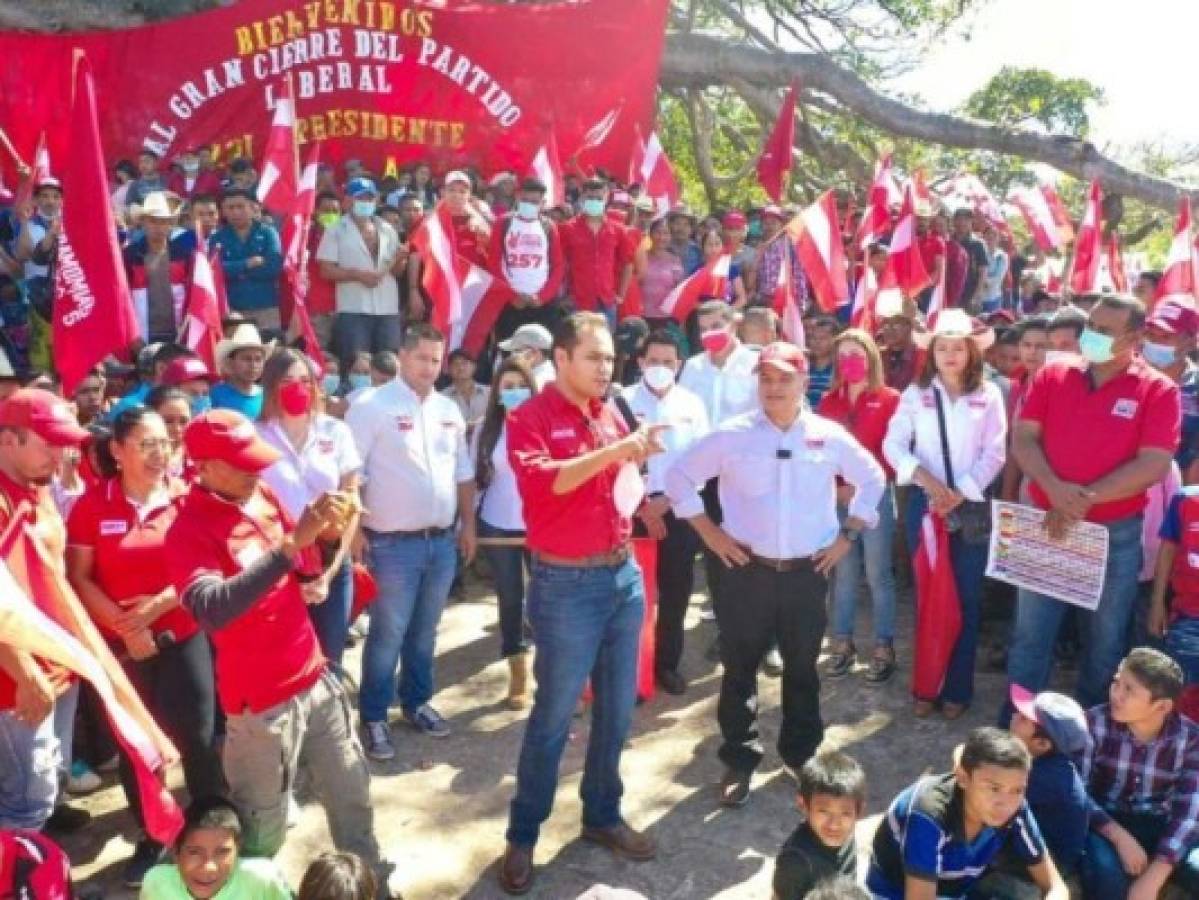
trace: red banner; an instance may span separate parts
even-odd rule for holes
[[[441,170],[470,162],[486,173],[507,169],[524,173],[552,129],[565,164],[574,157],[598,122],[613,117],[602,145],[581,154],[582,165],[627,172],[636,126],[651,131],[668,0],[578,0],[534,6],[426,0],[243,0],[234,5],[153,25],[119,31],[58,35],[0,32],[0,123],[27,160],[45,129],[55,165],[70,153],[71,57],[76,47],[86,51],[95,72],[105,151],[111,161],[149,148],[169,161],[191,146],[213,146],[220,162],[241,155],[259,161],[270,126],[273,101],[288,75],[294,80],[299,141],[323,140],[328,161],[357,158],[377,174],[419,159]]]

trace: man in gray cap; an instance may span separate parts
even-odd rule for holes
[[[556,373],[549,356],[553,343],[552,335],[547,328],[538,324],[526,324],[517,329],[511,338],[498,344],[499,349],[505,353],[516,354],[531,370],[539,391],[556,378]]]

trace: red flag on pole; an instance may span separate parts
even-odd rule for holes
[[[70,131],[74,152],[69,156],[63,175],[64,200],[61,232],[59,237],[53,313],[53,344],[55,364],[62,379],[64,395],[69,396],[92,368],[111,353],[124,353],[140,334],[110,208],[106,166],[101,145],[92,71],[86,56],[80,53],[76,59],[75,88]]]
[[[779,318],[781,335],[786,340],[800,347],[806,346],[805,331],[802,320],[802,309],[794,289],[792,267],[789,259],[784,259],[779,268],[779,275],[772,293],[772,307]]]
[[[43,131],[39,137],[32,167],[25,177],[19,181],[13,203],[15,209],[20,210],[28,207],[31,202],[36,186],[52,178],[49,153],[46,143],[46,137]]]
[[[913,567],[916,586],[916,622],[913,658],[912,693],[918,700],[935,700],[942,690],[949,663],[961,630],[961,610],[949,548],[949,540],[943,517],[929,511],[922,518],[920,539],[914,555]]]
[[[546,142],[537,152],[529,166],[528,175],[536,178],[546,186],[546,193],[543,203],[543,208],[552,209],[565,203],[565,187],[563,171],[559,156],[556,138],[552,127],[548,133]]]
[[[1008,200],[1019,209],[1036,244],[1045,252],[1052,252],[1060,248],[1063,244],[1061,232],[1055,220],[1053,212],[1043,192],[1021,187],[1013,189],[1009,195]]]
[[[856,246],[861,250],[867,249],[870,244],[880,241],[890,231],[890,205],[897,190],[892,172],[890,152],[881,156],[876,166],[875,178],[869,190],[867,207],[862,217],[855,240]]]
[[[293,209],[298,188],[297,153],[295,135],[295,107],[290,78],[282,82],[279,96],[275,100],[274,116],[266,146],[257,189],[258,200],[266,208],[281,212]]]
[[[876,314],[876,307],[879,290],[878,280],[867,259],[862,265],[862,273],[855,287],[854,301],[851,311],[851,324],[873,335],[878,325]]]
[[[1154,296],[1155,303],[1167,297],[1178,297],[1194,303],[1197,299],[1197,287],[1195,249],[1192,243],[1191,224],[1191,199],[1185,194],[1180,197],[1178,215],[1173,239],[1167,255],[1165,266]]]
[[[444,201],[415,229],[410,242],[413,250],[419,254],[423,264],[422,283],[431,300],[431,322],[447,336],[448,349],[461,347],[468,332],[476,333],[480,327],[473,322],[477,314],[498,316],[503,305],[484,301],[488,295],[499,296],[499,292],[490,290],[494,281],[492,275],[457,252],[451,214]]]
[[[644,195],[653,200],[657,215],[665,215],[676,205],[680,197],[680,192],[673,168],[656,132],[651,132],[647,141],[642,141],[640,128],[636,125],[634,149],[630,164],[629,183],[643,185]]]
[[[900,214],[891,239],[886,268],[880,281],[880,290],[898,287],[906,298],[912,298],[931,283],[931,279],[924,265],[923,258],[916,236],[916,221],[912,191],[910,184],[905,192]]]
[[[686,323],[688,317],[704,298],[724,298],[727,292],[729,272],[731,265],[731,255],[723,253],[706,264],[674,288],[662,301],[661,310],[667,315],[672,317],[681,324]]]
[[[1050,209],[1053,219],[1057,226],[1059,238],[1059,246],[1066,244],[1074,239],[1074,228],[1069,216],[1053,185],[1042,183],[1039,188],[1041,193]]]
[[[192,277],[187,306],[179,338],[180,344],[198,354],[205,362],[210,372],[219,375],[216,348],[222,335],[220,303],[213,265],[202,240],[197,236],[197,245],[193,256]]]
[[[849,295],[841,230],[833,191],[829,191],[788,223],[787,232],[793,241],[805,274],[820,307],[830,313],[848,301]]]
[[[797,85],[793,82],[788,88],[771,132],[764,145],[756,167],[758,181],[775,203],[782,203],[784,177],[791,170],[793,155]]]
[[[320,143],[316,142],[312,146],[298,184],[298,190],[292,201],[291,213],[284,222],[282,240],[284,251],[284,275],[291,289],[293,302],[292,327],[304,340],[306,352],[323,375],[325,371],[325,360],[307,308],[307,300],[310,284],[308,268],[310,251],[308,237],[315,204],[317,177],[320,154]]]
[[[1124,266],[1118,232],[1114,231],[1109,236],[1106,246],[1106,265],[1112,288],[1118,293],[1125,293],[1129,290],[1128,280]]]
[[[1101,216],[1102,194],[1099,180],[1093,180],[1090,186],[1082,220],[1079,225],[1069,281],[1070,288],[1074,294],[1085,294],[1098,290],[1098,274],[1102,254],[1101,247]]]

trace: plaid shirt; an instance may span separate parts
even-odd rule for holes
[[[1199,845],[1199,727],[1175,713],[1168,718],[1157,737],[1146,743],[1138,743],[1126,725],[1112,721],[1108,704],[1091,708],[1087,715],[1093,746],[1084,767],[1091,803],[1091,825],[1093,829],[1104,825],[1120,814],[1149,814],[1167,818],[1168,825],[1154,855],[1176,866],[1191,849]]]
[[[792,243],[784,233],[759,249],[757,263],[758,269],[757,290],[759,302],[765,305],[771,305],[784,260],[788,261],[791,267],[791,280],[796,301],[802,309],[808,296],[807,281]]]

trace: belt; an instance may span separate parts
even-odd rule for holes
[[[411,530],[379,531],[371,529],[364,529],[371,535],[378,537],[392,537],[429,539],[443,536],[452,531],[454,526],[448,526]]]
[[[621,565],[630,558],[630,551],[628,545],[624,545],[610,552],[579,557],[565,557],[538,551],[533,554],[534,560],[543,564],[566,567],[583,568],[594,568]]]
[[[751,552],[750,557],[753,562],[770,570],[780,573],[808,570],[815,566],[811,556],[785,559],[777,559],[765,557]]]

